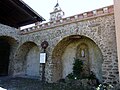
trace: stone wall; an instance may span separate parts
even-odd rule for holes
[[[0,39],[2,39],[10,44],[10,50],[9,63],[8,75],[12,75],[14,71],[14,66],[13,68],[14,62],[14,58],[15,56],[14,55],[19,44],[20,40],[20,35],[18,35],[18,31],[20,31],[16,29],[5,25],[0,24]]]
[[[103,60],[102,67],[102,74],[103,82],[116,83],[118,83],[118,65],[117,54],[116,43],[115,28],[115,24],[113,10],[113,6],[108,6],[110,7],[94,10],[96,11],[88,12],[59,20],[57,21],[51,22],[45,23],[47,24],[37,25],[37,26],[22,30],[19,32],[13,28],[2,25],[0,25],[1,27],[1,31],[0,35],[2,35],[9,36],[14,38],[16,42],[14,50],[13,49],[14,53],[11,62],[12,63],[14,63],[14,67],[11,66],[12,64],[10,65],[10,69],[12,67],[13,74],[19,69],[15,70],[14,70],[19,61],[20,60],[16,60],[16,57],[23,55],[24,55],[23,53],[19,54],[18,55],[16,51],[19,50],[22,45],[24,45],[24,43],[29,42],[34,43],[35,46],[39,47],[39,52],[41,52],[44,50],[41,48],[41,44],[44,40],[48,41],[49,45],[47,49],[46,48],[47,56],[47,61],[46,65],[45,72],[46,81],[51,82],[56,81],[55,78],[58,77],[62,77],[60,73],[59,75],[60,71],[62,74],[63,69],[62,68],[58,68],[61,69],[57,72],[59,73],[54,72],[56,62],[59,61],[59,62],[60,63],[56,64],[61,66],[57,66],[59,67],[63,67],[61,65],[61,58],[64,52],[64,51],[71,42],[70,37],[73,36],[73,38],[77,38],[77,36],[85,37],[89,39],[95,43],[95,44],[99,49],[102,55]],[[27,50],[24,57],[24,58],[29,57],[28,54],[30,50],[31,52],[31,47],[33,44],[29,46],[29,43],[27,43],[26,46]],[[41,65],[40,67],[40,76],[41,74]],[[29,51],[28,48],[30,48]],[[40,56],[36,57],[39,58],[39,57]],[[57,58],[56,60],[54,59]]]
[[[98,9],[86,12],[76,15],[61,19],[58,19],[58,20],[45,23],[41,24],[37,23],[39,24],[35,24],[37,25],[29,28],[22,29],[19,34],[24,34],[33,33],[38,31],[47,29],[52,28],[54,27],[63,25],[71,23],[76,22],[83,20],[88,19],[95,17],[103,16],[104,15],[113,13],[114,10],[112,9],[114,9],[113,6],[114,5],[109,6]],[[97,24],[96,22],[93,26],[97,25]]]
[[[49,45],[49,46],[47,49],[48,56],[48,60],[46,66],[46,80],[51,82],[54,77],[53,76],[53,68],[54,64],[52,60],[52,57],[53,51],[56,46],[62,40],[66,37],[68,37],[72,35],[76,35],[85,36],[89,38],[95,42],[96,44],[100,49],[102,53],[103,57],[102,71],[103,75],[102,74],[104,82],[114,82],[114,83],[118,82],[118,69],[116,45],[115,28],[114,15],[111,13],[112,14],[108,14],[97,17],[95,17],[88,19],[83,20],[74,22],[72,23],[65,24],[59,26],[43,29],[45,30],[41,30],[38,32],[36,32],[28,34],[22,35],[22,42],[30,41],[34,41],[35,42],[40,46],[41,42],[45,40],[48,41]],[[60,49],[64,49],[62,46]],[[61,51],[59,50],[58,50],[59,52]]]

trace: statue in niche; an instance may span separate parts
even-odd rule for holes
[[[81,57],[85,57],[85,51],[83,50],[81,50]]]

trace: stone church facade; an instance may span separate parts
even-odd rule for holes
[[[9,49],[10,54],[9,58],[8,75],[13,76],[26,76],[24,77],[30,76],[37,77],[41,79],[42,71],[42,65],[38,62],[40,62],[40,53],[43,52],[43,47],[42,49],[41,44],[43,41],[47,41],[49,45],[46,49],[47,56],[47,60],[45,66],[45,77],[46,81],[51,82],[55,82],[60,79],[64,78],[69,74],[72,72],[73,62],[74,62],[74,58],[78,58],[84,62],[85,63],[84,68],[85,73],[90,73],[88,72],[93,71],[98,79],[102,82],[107,82],[115,84],[118,83],[119,79],[118,64],[117,54],[116,35],[115,27],[114,8],[113,6],[110,6],[106,7],[91,11],[76,15],[70,17],[64,18],[59,17],[59,19],[50,21],[50,22],[42,24],[37,24],[33,27],[21,30],[7,26],[6,25],[0,24],[0,40],[8,43],[10,47],[10,51]]]

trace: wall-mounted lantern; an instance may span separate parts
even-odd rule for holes
[[[48,48],[48,42],[47,41],[43,41],[41,44],[41,46],[44,50],[45,53],[47,46]]]

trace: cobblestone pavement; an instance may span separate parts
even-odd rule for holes
[[[0,87],[8,90],[85,90],[87,89],[83,89],[80,85],[76,86],[78,84],[74,83],[73,85],[73,82],[67,83],[63,82],[57,83],[45,83],[47,82],[44,83],[41,81],[37,79],[24,78],[18,77],[14,78],[8,77],[0,77]]]
[[[39,80],[33,79],[23,78],[17,77],[17,78],[3,77],[5,78],[0,78],[0,87],[4,88],[8,90],[43,90],[43,83]]]
[[[94,86],[94,89],[92,86],[86,85],[84,86],[82,85],[80,80],[73,81],[67,82],[65,82],[61,81],[63,82],[53,83],[46,83],[46,82],[44,83],[41,81],[37,79],[24,78],[20,77],[13,78],[9,77],[0,77],[0,89],[1,90],[1,88],[4,88],[6,90],[96,90]],[[120,90],[120,84],[118,84],[116,88],[110,90]]]
[[[75,88],[77,87],[72,87],[72,84],[71,86],[72,83],[62,83],[64,82],[60,83],[45,83],[47,82],[44,83],[41,81],[37,79],[24,78],[18,77],[14,78],[8,77],[0,77],[0,87],[8,90],[84,90],[79,88],[81,87],[79,87]]]

